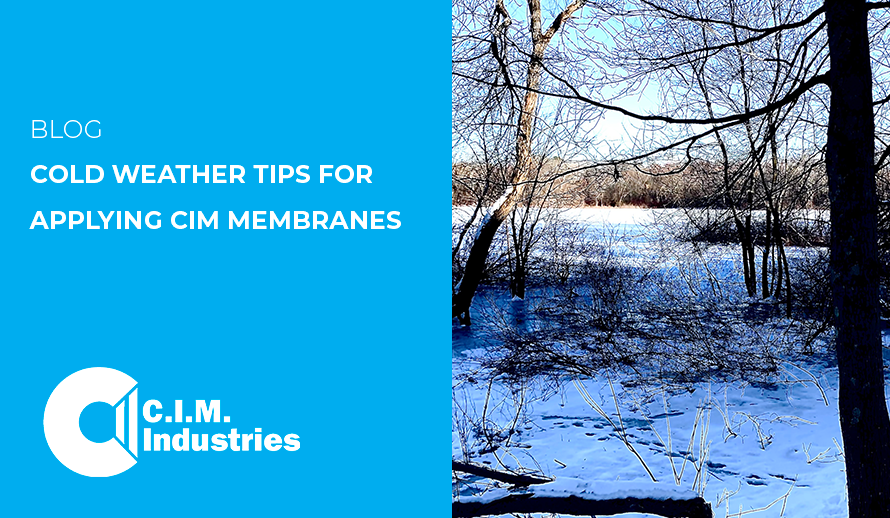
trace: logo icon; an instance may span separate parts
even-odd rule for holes
[[[48,399],[44,414],[44,431],[47,442],[52,452],[61,463],[74,472],[90,477],[110,477],[123,472],[135,465],[138,451],[137,382],[125,373],[109,368],[95,367],[81,370],[70,375],[57,385]],[[80,417],[85,408],[94,403],[104,403],[115,407],[115,436],[104,442],[93,442],[81,432]]]

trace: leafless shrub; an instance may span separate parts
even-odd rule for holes
[[[586,260],[566,288],[552,292],[530,309],[532,323],[521,328],[507,325],[498,327],[496,344],[483,359],[485,367],[516,379],[539,375],[592,375],[603,369],[613,369],[644,378],[655,376],[677,383],[692,383],[708,378],[760,380],[767,381],[778,378],[783,360],[817,351],[818,337],[830,329],[825,316],[827,287],[817,275],[823,274],[818,253],[795,257],[795,292],[800,294],[801,307],[791,318],[784,318],[773,303],[749,299],[736,277],[732,259],[725,257],[725,250],[693,244],[676,244],[642,262],[631,263],[612,247],[603,248],[596,257]],[[825,309],[816,311],[812,307],[819,304]]]
[[[660,214],[656,221],[659,231],[680,242],[694,242],[710,244],[733,244],[738,242],[738,231],[729,210],[719,209],[683,209],[685,210]],[[830,229],[827,215],[821,211],[799,211],[789,215],[783,223],[785,247],[827,247],[830,237]],[[754,211],[751,224],[752,242],[759,247],[766,243],[766,220],[764,211]]]

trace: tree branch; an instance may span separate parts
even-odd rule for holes
[[[672,19],[679,20],[684,20],[696,23],[720,25],[728,26],[735,29],[739,29],[756,33],[772,33],[781,30],[798,27],[801,22],[795,22],[764,28],[758,28],[749,26],[732,21],[719,20],[700,16],[694,16],[682,13],[654,3],[646,0],[641,1],[654,10],[668,14]],[[819,7],[804,20],[807,23],[820,14],[824,12],[824,7]]]
[[[820,7],[801,21],[778,25],[756,31],[754,35],[741,40],[709,46],[701,47],[696,48],[666,56],[660,56],[656,58],[638,58],[642,61],[667,62],[693,54],[705,53],[712,54],[722,50],[740,45],[747,45],[763,39],[777,32],[804,27],[814,20],[824,12],[824,8]],[[714,20],[710,20],[707,22],[716,24],[718,23],[729,24],[729,22]],[[660,7],[655,10],[664,10]],[[706,23],[701,21],[695,23]]]
[[[734,122],[743,122],[763,115],[794,101],[807,91],[819,84],[827,84],[829,72],[819,74],[802,83],[794,90],[775,101],[752,111],[741,114],[733,114],[720,117],[692,118],[679,118],[660,115],[649,115],[636,113],[626,109],[596,101],[583,95],[573,86],[555,76],[554,77],[559,80],[571,90],[571,94],[553,92],[516,85],[516,88],[523,89],[547,96],[572,100],[577,100],[604,110],[617,112],[634,119],[642,121],[700,125],[707,124],[718,124]],[[452,72],[453,75],[491,86],[498,85],[458,72]]]
[[[569,18],[578,10],[584,7],[586,0],[577,0],[565,8],[554,20],[551,25],[543,36],[544,40],[548,42],[555,34],[559,29],[565,20]]]

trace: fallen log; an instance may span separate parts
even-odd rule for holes
[[[552,482],[553,479],[509,472],[495,470],[486,466],[475,464],[452,460],[452,470],[498,481],[519,486],[526,486],[536,484],[544,484]]]
[[[589,498],[574,495],[564,496],[544,496],[528,493],[526,494],[512,494],[486,501],[452,502],[452,518],[474,518],[494,515],[538,513],[596,517],[626,513],[647,513],[669,518],[713,518],[711,506],[701,497],[686,499],[665,499],[630,497],[601,499]]]

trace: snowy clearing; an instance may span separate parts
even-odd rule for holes
[[[551,484],[520,489],[472,476],[457,477],[452,489],[455,502],[490,501],[512,491],[608,498],[618,495],[654,498],[699,494],[711,504],[716,517],[763,516],[809,517],[816,516],[847,516],[843,449],[837,409],[837,371],[828,353],[782,360],[773,379],[767,383],[715,378],[679,384],[639,381],[647,378],[612,369],[584,375],[538,376],[520,385],[485,376],[484,362],[499,339],[496,329],[506,324],[492,321],[509,314],[506,325],[536,325],[537,314],[530,316],[536,297],[546,299],[548,293],[534,293],[525,300],[512,300],[495,287],[479,293],[486,306],[500,308],[501,312],[476,311],[474,327],[453,327],[453,391],[452,458],[482,464],[495,469],[534,473],[555,479]],[[602,236],[604,230],[633,239],[621,239],[628,261],[653,253],[647,230],[658,210],[612,209],[572,209],[562,215],[586,226],[591,234]],[[730,286],[739,266],[734,247],[712,247],[708,253],[722,254],[724,272],[719,274]],[[457,208],[454,217],[456,223],[464,221],[466,216]],[[712,344],[716,349],[724,345],[717,337]]]

